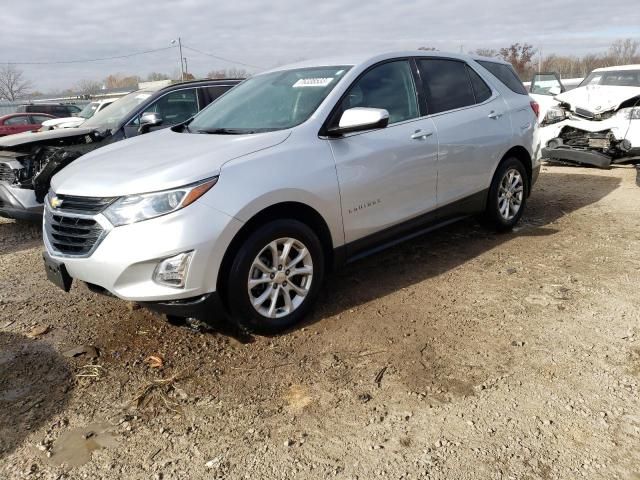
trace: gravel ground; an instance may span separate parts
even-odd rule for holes
[[[79,284],[66,295],[47,282],[43,273],[39,227],[0,221],[0,478],[62,479],[288,478],[393,479],[640,479],[640,295],[640,194],[633,167],[602,170],[545,166],[522,223],[513,234],[495,235],[469,220],[356,263],[328,278],[317,309],[305,325],[277,337],[239,337],[221,326],[207,332],[168,324],[162,317],[119,300],[95,295]]]

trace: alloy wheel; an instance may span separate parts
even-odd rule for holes
[[[249,270],[247,286],[250,301],[255,310],[261,315],[268,318],[280,318],[290,314],[302,304],[310,290],[313,277],[313,260],[307,247],[299,240],[287,237],[278,239],[271,242],[262,249],[255,258]]]
[[[524,196],[524,186],[523,177],[517,169],[512,168],[506,171],[500,182],[498,190],[498,209],[501,216],[505,221],[510,221],[517,215],[521,208]]]

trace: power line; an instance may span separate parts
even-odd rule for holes
[[[153,53],[170,49],[177,48],[174,46],[165,47],[122,55],[106,57],[78,60],[53,61],[35,62],[0,62],[0,64],[23,65],[44,65],[67,64],[71,64],[86,63],[126,58]]]
[[[208,53],[192,47],[182,44],[183,48],[196,52],[209,57],[224,61],[229,63],[236,64],[252,68],[261,69],[265,67],[263,67],[246,63],[226,58]]]

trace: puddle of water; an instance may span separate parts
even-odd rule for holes
[[[96,423],[83,427],[70,430],[62,434],[54,444],[52,450],[52,455],[47,460],[50,464],[58,466],[64,464],[71,468],[80,466],[88,462],[91,458],[92,452],[98,449],[103,448],[115,447],[117,444],[116,440],[108,430],[111,427],[107,424]]]

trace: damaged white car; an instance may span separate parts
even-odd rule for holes
[[[553,97],[554,102],[541,112],[540,138],[542,149],[541,158],[556,161],[590,165],[607,169],[611,164],[640,163],[640,64],[595,69],[574,90],[566,91],[558,78],[558,86],[549,88],[550,92],[563,91]],[[532,93],[531,96],[537,99],[538,95]],[[541,105],[546,103],[539,101]]]

